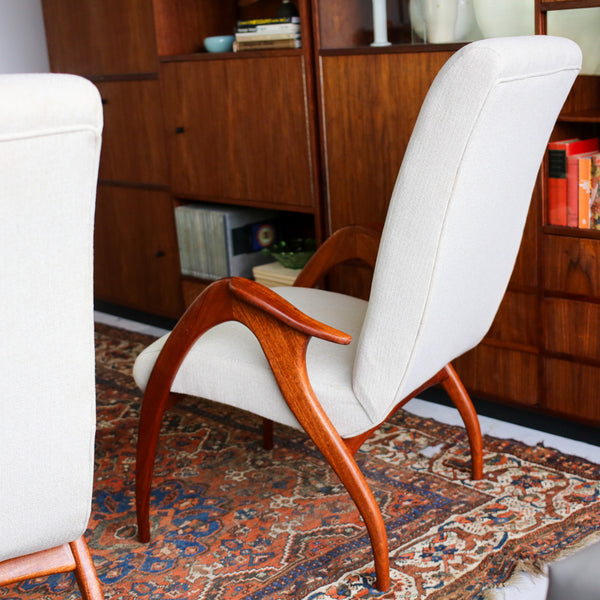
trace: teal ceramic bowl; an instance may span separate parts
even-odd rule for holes
[[[221,36],[211,36],[204,39],[204,46],[207,51],[212,53],[227,52],[231,52],[233,47],[234,37],[233,35],[223,35]]]

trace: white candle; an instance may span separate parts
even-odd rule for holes
[[[390,45],[387,35],[387,13],[386,0],[372,0],[373,10],[374,40],[371,45],[374,46],[386,46]]]

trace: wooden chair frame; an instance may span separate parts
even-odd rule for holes
[[[198,338],[209,329],[222,322],[233,320],[246,325],[259,341],[285,400],[301,425],[314,442],[345,486],[363,518],[369,534],[374,556],[377,589],[385,592],[390,586],[388,542],[383,517],[370,488],[354,459],[354,455],[361,445],[381,424],[364,434],[346,439],[340,437],[313,392],[306,369],[306,349],[312,336],[339,344],[350,344],[351,336],[308,317],[274,292],[256,282],[234,277],[220,280],[210,285],[192,304],[172,331],[155,364],[146,388],[140,417],[136,472],[136,502],[139,538],[143,543],[150,540],[149,506],[152,477],[159,434],[164,412],[177,401],[178,394],[171,394],[171,387],[181,363]],[[353,260],[359,260],[374,268],[380,238],[379,234],[362,227],[350,226],[339,230],[322,245],[299,275],[295,286],[313,287],[335,266]],[[482,477],[482,440],[478,419],[470,398],[452,366],[448,364],[430,380],[399,403],[393,413],[416,395],[432,385],[441,383],[459,411],[468,433],[472,459],[472,475],[475,480]],[[264,446],[272,446],[272,422],[264,420]]]
[[[83,600],[104,600],[104,594],[85,539],[83,535],[75,541],[50,549],[0,562],[0,586],[7,586],[25,580],[59,573],[74,572]]]

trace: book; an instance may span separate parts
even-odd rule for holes
[[[248,27],[262,25],[284,24],[289,23],[300,23],[300,16],[291,16],[289,17],[261,18],[257,19],[243,20],[238,20],[237,25],[239,27]]]
[[[292,286],[299,274],[301,270],[286,268],[278,262],[272,262],[266,264],[253,267],[252,271],[254,280],[268,287],[287,286]]]
[[[590,198],[589,202],[590,210],[590,229],[600,230],[600,154],[597,154],[592,157],[591,162],[590,185]]]
[[[295,38],[293,39],[273,40],[251,41],[234,41],[233,48],[233,52],[252,50],[277,49],[302,48],[301,38]]]
[[[578,224],[579,228],[586,229],[590,229],[590,202],[591,180],[591,156],[583,157],[578,160]]]
[[[243,41],[261,41],[278,40],[301,39],[300,33],[277,33],[273,34],[255,33],[250,33],[246,34],[242,33],[236,33],[235,38],[238,42]]]
[[[592,156],[595,152],[587,152],[589,153],[575,154],[567,156],[567,227],[581,227],[580,220],[580,207],[579,196],[580,176],[581,160]]]
[[[551,225],[567,226],[568,221],[567,208],[567,156],[589,152],[598,151],[598,138],[582,140],[574,138],[566,140],[555,141],[548,144],[548,184],[547,207],[547,222]]]
[[[282,24],[271,24],[247,26],[240,26],[236,27],[235,32],[236,34],[241,33],[269,34],[284,33],[300,33],[300,23],[284,23]]]
[[[273,211],[196,203],[175,207],[175,221],[182,274],[208,280],[214,280],[229,276],[252,277],[252,267],[269,261],[270,257],[264,255],[260,250],[274,241],[278,227],[278,214]]]
[[[595,153],[590,155],[585,155],[579,158],[578,173],[579,178],[578,185],[579,219],[579,228],[600,229],[600,198],[599,194],[600,172],[600,153]]]

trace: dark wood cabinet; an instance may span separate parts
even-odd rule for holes
[[[73,73],[89,76],[110,75],[130,73],[155,73],[158,69],[152,0],[121,0],[116,1],[96,0],[43,0],[44,21],[52,71]]]
[[[101,94],[104,108],[104,120],[103,141],[99,177],[101,181],[123,182],[163,186],[167,186],[169,182],[167,158],[164,141],[164,127],[159,83],[157,79],[137,80],[97,81],[96,84]]]
[[[172,200],[169,193],[140,188],[110,185],[100,185],[98,189],[95,229],[95,296],[105,301],[142,310],[150,310],[155,314],[175,318],[181,314],[182,303],[179,291],[179,263],[177,242],[174,229]]]
[[[164,63],[161,68],[161,80],[164,98],[168,153],[171,172],[171,187],[176,196],[268,208],[313,212],[317,202],[315,166],[312,161],[313,116],[307,99],[305,58],[292,51],[289,55],[250,57],[213,57]]]

